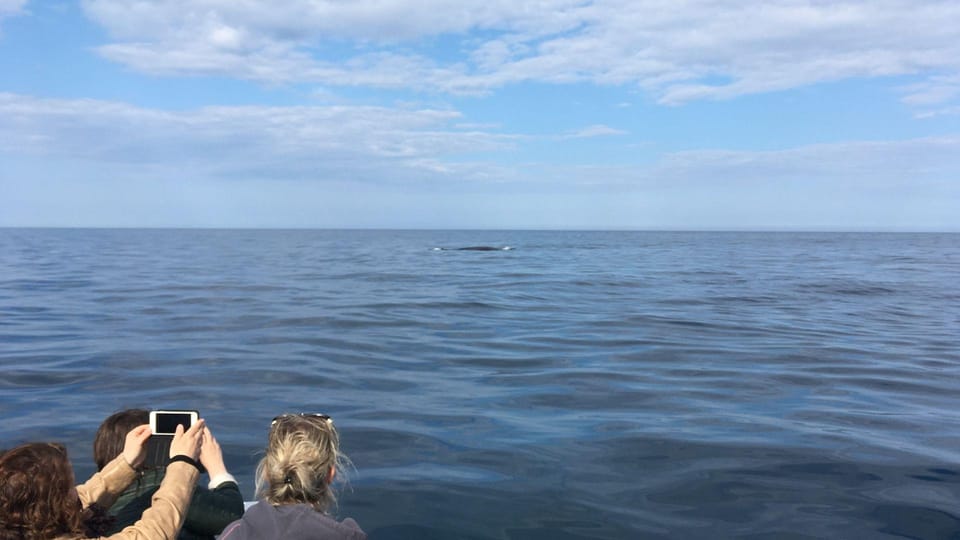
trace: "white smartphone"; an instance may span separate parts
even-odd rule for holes
[[[177,425],[182,425],[185,430],[191,427],[198,419],[198,411],[178,410],[157,410],[149,412],[149,422],[151,431],[153,435],[175,435]]]

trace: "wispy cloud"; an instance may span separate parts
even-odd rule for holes
[[[211,107],[171,111],[100,100],[46,99],[0,92],[0,192],[0,222],[9,224],[271,226],[561,226],[753,227],[776,226],[897,227],[956,229],[956,209],[960,204],[960,136],[881,141],[851,141],[760,151],[716,148],[667,153],[649,163],[612,166],[586,155],[580,165],[516,161],[526,145],[539,145],[543,140],[504,133],[495,125],[473,124],[456,109],[333,105],[288,107],[267,106]],[[580,134],[597,136],[620,133],[605,125],[587,126]],[[592,219],[599,207],[603,221]]]
[[[637,86],[665,105],[695,100],[722,99],[856,77],[914,75],[921,78],[906,98],[907,103],[947,102],[957,96],[942,85],[960,73],[960,3],[950,2],[840,0],[836,2],[707,0],[664,2],[657,0],[460,0],[353,2],[291,0],[287,2],[210,0],[172,0],[151,3],[128,0],[86,0],[86,12],[111,32],[115,41],[100,48],[104,56],[146,72],[159,74],[224,75],[272,83],[311,82],[329,86],[354,85],[461,93],[485,93],[502,86],[527,81]],[[435,48],[444,48],[444,55],[432,55]]]
[[[133,163],[145,166],[188,167],[198,174],[231,177],[297,178],[317,180],[421,180],[445,174],[462,174],[466,171],[484,178],[483,164],[469,164],[469,154],[510,148],[515,137],[481,129],[456,127],[462,116],[455,110],[390,108],[366,106],[238,107],[208,107],[190,111],[174,112],[141,108],[122,103],[91,100],[55,100],[0,93],[0,152],[28,155],[52,155],[95,162]]]
[[[905,95],[902,101],[916,108],[915,118],[931,118],[939,116],[960,115],[960,77],[960,73],[950,75],[933,76],[922,82],[905,86],[901,88]]]
[[[879,193],[882,199],[937,198],[941,201],[960,206],[960,136],[886,141],[852,141],[801,146],[771,151],[752,151],[717,149],[706,149],[667,153],[648,166],[608,165],[597,163],[571,167],[544,166],[543,176],[566,181],[570,184],[654,193],[667,191],[687,194],[692,197],[703,197],[706,193],[733,199],[740,197],[746,201],[759,193],[774,193],[784,190],[774,198],[781,199],[788,193],[804,192],[815,202],[818,192],[823,197],[842,194],[844,199],[875,200]]]
[[[6,18],[18,15],[23,14],[24,10],[23,9],[27,2],[27,0],[0,0],[0,24]]]
[[[176,112],[138,107],[123,103],[83,99],[59,100],[0,93],[0,151],[9,157],[32,156],[64,158],[80,162],[122,164],[145,170],[163,169],[188,182],[190,177],[243,178],[321,182],[333,180],[376,183],[432,181],[550,183],[571,185],[604,185],[623,188],[670,188],[682,185],[698,190],[721,186],[735,190],[788,183],[851,186],[867,191],[878,189],[905,191],[922,183],[957,195],[960,190],[960,137],[933,137],[896,141],[857,141],[808,145],[774,151],[736,151],[719,148],[667,153],[650,165],[609,167],[600,162],[567,169],[533,162],[507,166],[524,144],[537,144],[533,139],[498,131],[497,126],[468,123],[457,110],[332,105],[285,107],[209,107]],[[594,124],[567,136],[577,138],[624,134],[621,130]],[[483,152],[483,160],[470,158]]]
[[[953,116],[960,115],[960,105],[952,106],[926,110],[916,113],[915,117],[921,119],[933,118],[940,116]]]
[[[19,13],[26,4],[27,0],[0,0],[0,16]]]
[[[625,135],[629,132],[623,130],[614,128],[600,124],[596,124],[565,134],[560,138],[565,139],[580,139],[610,136]]]
[[[899,141],[853,141],[837,143],[809,145],[774,151],[749,151],[705,150],[678,152],[666,155],[654,172],[657,176],[670,178],[674,181],[700,182],[704,177],[726,185],[740,183],[759,185],[787,181],[821,185],[833,183],[846,189],[855,187],[867,190],[911,187],[933,180],[960,196],[960,182],[956,182],[956,175],[960,173],[960,137],[929,137]]]

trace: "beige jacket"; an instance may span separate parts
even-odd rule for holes
[[[160,487],[153,496],[151,506],[145,510],[140,520],[119,532],[106,538],[117,540],[174,540],[183,524],[188,506],[199,475],[197,468],[185,462],[174,462],[169,465]],[[117,497],[135,478],[135,470],[120,455],[86,482],[76,488],[84,508],[95,502],[108,509]],[[66,536],[57,540],[71,540],[83,538]]]

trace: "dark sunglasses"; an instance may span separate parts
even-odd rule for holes
[[[271,422],[271,428],[275,426],[279,421],[293,417],[314,418],[319,419],[329,424],[333,424],[332,418],[328,415],[320,413],[297,413],[295,414],[284,414],[274,417]]]

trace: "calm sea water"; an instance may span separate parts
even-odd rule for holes
[[[28,440],[65,441],[80,477],[92,473],[91,440],[99,421],[115,410],[132,406],[199,409],[220,440],[247,499],[253,498],[253,472],[271,417],[286,411],[322,411],[333,415],[355,468],[340,498],[340,516],[354,516],[373,539],[792,538],[960,538],[960,235],[934,234],[159,230],[0,230],[0,444],[8,446]],[[512,246],[507,252],[434,250],[472,245]]]

